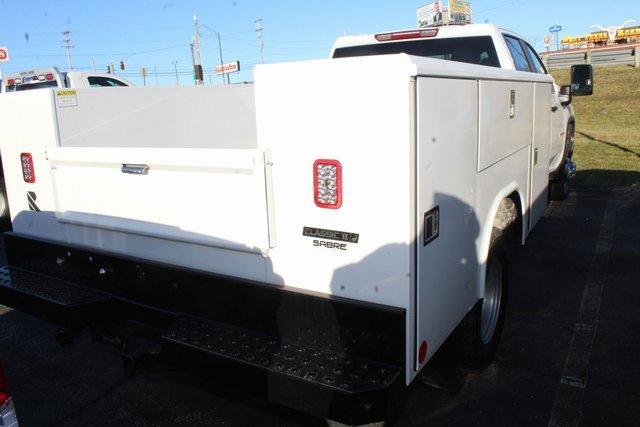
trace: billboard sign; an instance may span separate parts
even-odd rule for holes
[[[8,48],[6,47],[0,47],[0,62],[5,62],[9,61],[9,55]]]
[[[218,75],[227,74],[240,71],[240,62],[238,61],[233,61],[235,62],[228,63],[221,65],[216,65],[215,70],[216,74]]]
[[[562,38],[561,43],[564,44],[571,45],[578,44],[586,42],[586,43],[607,42],[609,41],[609,33],[606,31],[600,31],[587,34],[583,36],[567,36]]]
[[[471,23],[471,4],[469,0],[436,0],[417,9],[417,15],[418,27],[422,28],[430,26],[439,26],[453,24],[467,24]]]
[[[637,27],[620,28],[616,30],[615,39],[618,40],[623,39],[640,37],[640,26],[635,26]]]
[[[471,24],[471,5],[470,1],[466,0],[449,0],[449,5],[448,9],[449,17],[449,24]]]

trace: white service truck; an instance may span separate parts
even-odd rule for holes
[[[553,116],[557,91],[549,74],[503,66],[517,61],[503,43],[513,37],[523,51],[527,46],[520,37],[489,25],[469,26],[464,41],[448,40],[448,27],[377,34],[364,43],[339,40],[332,59],[257,66],[254,84],[171,88],[129,88],[117,91],[30,91],[0,98],[0,116],[14,124],[0,138],[14,232],[4,234],[8,263],[0,272],[0,302],[61,325],[60,339],[68,340],[88,326],[96,340],[116,347],[133,363],[151,359],[193,368],[201,377],[214,366],[265,389],[269,400],[342,423],[361,424],[389,418],[398,407],[404,391],[448,338],[462,362],[471,367],[484,366],[496,351],[504,316],[507,287],[506,237],[523,243],[547,207],[550,170],[566,149],[557,140]],[[592,91],[590,67],[574,69],[574,96]],[[397,53],[394,46],[421,43],[428,55]],[[469,53],[468,61],[457,62],[460,45]],[[525,53],[530,67],[536,52]],[[38,115],[38,126],[31,125],[31,116]],[[430,43],[440,46],[434,55]]]
[[[132,83],[123,78],[107,73],[78,71],[62,72],[56,67],[23,71],[6,75],[4,79],[0,81],[0,92],[4,93],[17,92],[36,89],[57,88],[68,88],[70,89],[96,87],[121,87],[132,86]],[[0,171],[0,228],[2,227],[2,223],[9,219],[9,210],[7,202],[5,185],[2,168]]]

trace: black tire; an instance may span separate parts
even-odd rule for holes
[[[4,181],[0,181],[0,222],[4,222],[8,220],[10,216],[9,213],[9,208],[8,199],[7,195],[6,188]]]
[[[482,324],[482,312],[484,299],[478,301],[468,313],[454,332],[452,339],[453,348],[463,367],[471,369],[478,369],[484,367],[492,361],[496,353],[504,322],[507,299],[507,261],[503,238],[501,230],[494,228],[492,232],[489,254],[487,261],[487,267],[486,278],[492,273],[491,269],[498,268],[498,272],[501,277],[501,294],[495,324],[489,337],[483,337]]]
[[[574,148],[574,138],[575,126],[573,122],[570,122],[567,127],[565,141],[565,145],[563,161],[560,166],[560,177],[549,182],[549,200],[560,201],[565,200],[569,193],[569,180],[565,173],[565,163],[568,159],[572,159]]]

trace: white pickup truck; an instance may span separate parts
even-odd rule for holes
[[[95,340],[115,346],[130,361],[161,360],[206,373],[215,367],[240,378],[267,392],[269,400],[342,423],[361,424],[392,417],[406,389],[447,339],[465,365],[480,368],[494,355],[503,323],[507,288],[506,239],[523,243],[547,207],[550,170],[567,155],[554,121],[557,91],[551,77],[540,69],[532,72],[537,56],[517,35],[486,24],[466,27],[465,37],[447,27],[411,30],[338,41],[332,59],[257,66],[254,84],[171,88],[130,88],[108,91],[30,91],[0,98],[0,116],[14,124],[0,141],[14,232],[5,234],[8,265],[0,270],[0,302],[61,325],[65,341],[89,326]],[[574,68],[573,95],[590,94],[593,84],[590,66]],[[520,72],[515,62],[524,60],[530,68]],[[38,127],[30,124],[33,115],[39,116]]]

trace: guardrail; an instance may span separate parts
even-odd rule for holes
[[[634,46],[608,48],[575,50],[564,52],[551,53],[541,55],[548,68],[564,68],[579,64],[591,64],[595,66],[602,66],[625,65],[634,66],[640,69],[640,45],[632,45]]]

